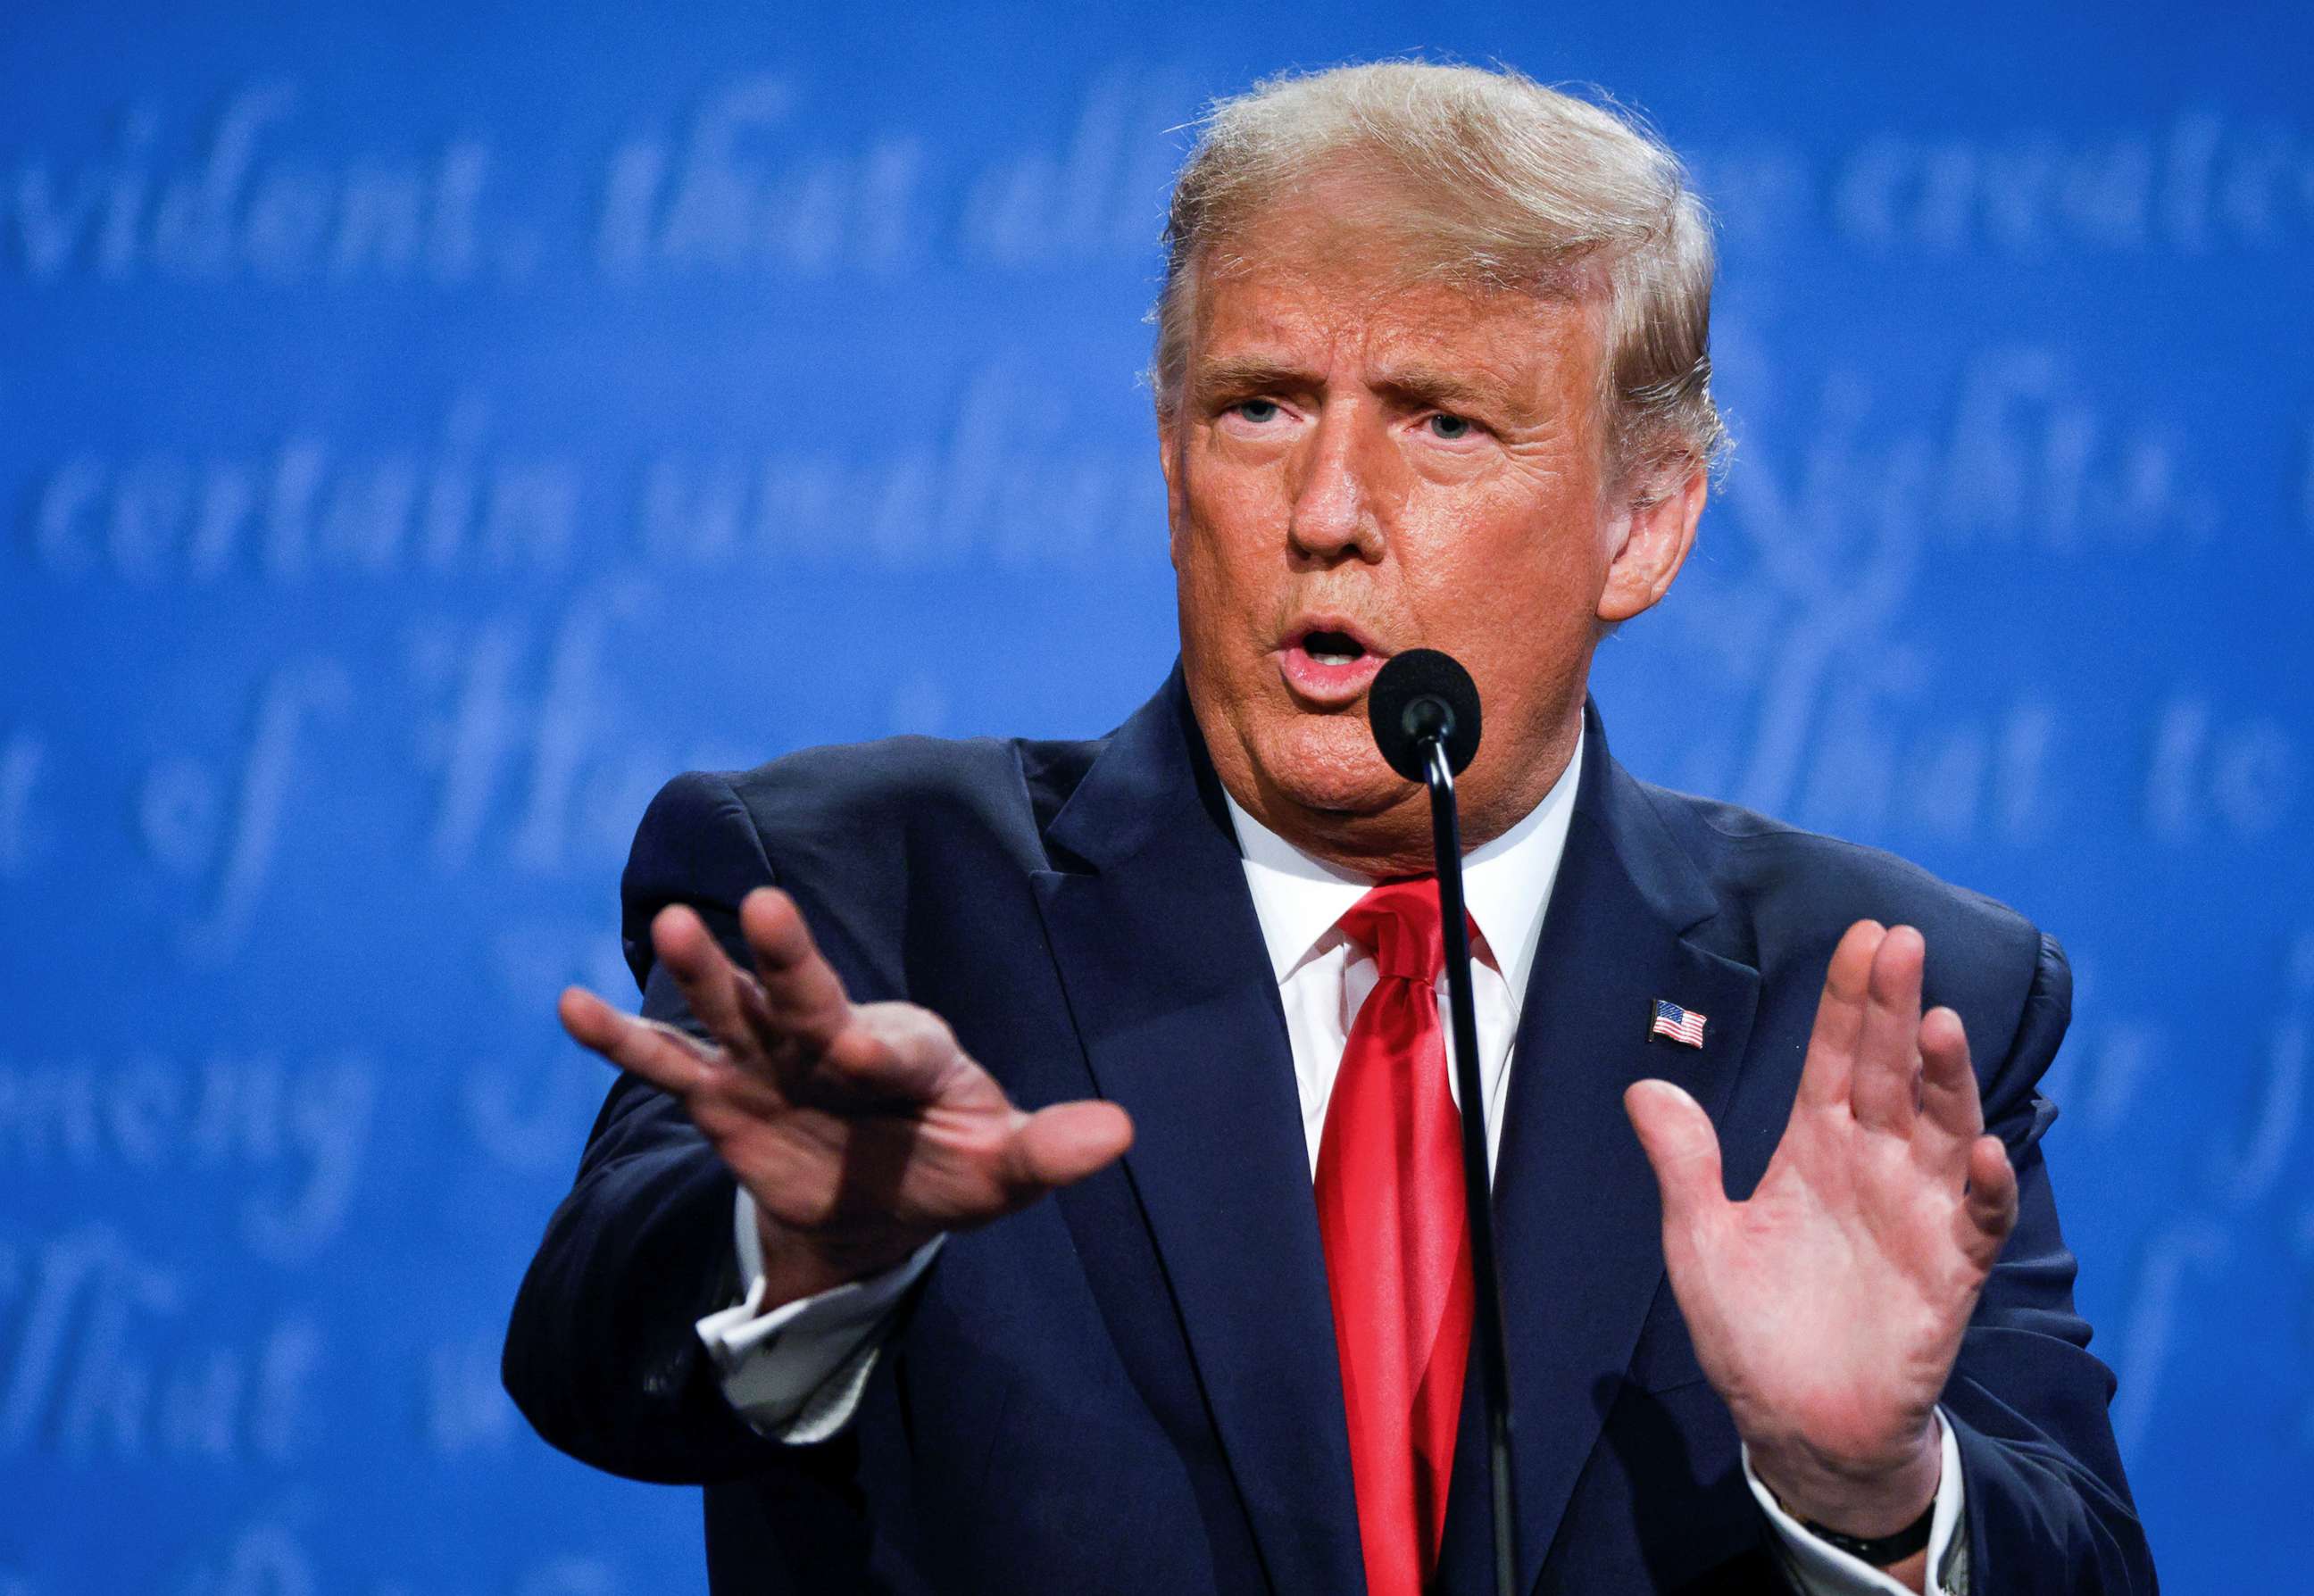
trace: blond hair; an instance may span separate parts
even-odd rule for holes
[[[1387,211],[1373,219],[1397,263],[1478,287],[1585,297],[1599,295],[1605,313],[1601,396],[1612,478],[1647,498],[1667,476],[1717,464],[1727,437],[1709,390],[1709,319],[1715,257],[1708,216],[1676,154],[1630,116],[1543,86],[1511,70],[1391,61],[1277,76],[1211,107],[1171,196],[1151,380],[1161,418],[1170,419],[1179,397],[1197,287],[1219,250],[1264,208],[1321,175],[1347,171],[1378,181],[1390,198]]]

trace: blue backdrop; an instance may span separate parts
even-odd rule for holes
[[[2314,24],[2298,5],[2186,13],[1839,5],[1152,8],[428,5],[195,8],[18,0],[0,25],[0,1596],[137,1591],[187,1596],[613,1596],[701,1590],[697,1496],[596,1477],[532,1439],[497,1385],[502,1316],[607,1080],[551,1019],[566,980],[621,991],[614,880],[642,804],[669,773],[892,731],[1099,733],[1140,701],[1171,657],[1171,595],[1144,363],[1163,193],[1198,104],[1276,68],[1423,48],[1612,87],[1692,158],[1724,231],[1717,368],[1740,449],[1680,589],[1604,651],[1596,686],[1621,754],[1640,772],[1894,849],[2013,904],[2066,940],[2081,978],[2049,1151],[2140,1501],[2177,1590],[2296,1589],[2314,1480]]]

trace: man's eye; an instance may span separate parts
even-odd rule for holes
[[[1439,411],[1426,419],[1435,436],[1445,441],[1459,441],[1475,434],[1477,425],[1466,418]]]
[[[1264,424],[1276,419],[1281,411],[1276,402],[1265,399],[1250,399],[1240,401],[1232,408],[1242,418],[1256,424]]]

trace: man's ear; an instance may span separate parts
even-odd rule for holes
[[[1653,606],[1668,590],[1691,547],[1708,490],[1708,472],[1700,464],[1667,484],[1671,489],[1652,500],[1628,499],[1611,523],[1612,551],[1606,579],[1597,606],[1598,619],[1612,625],[1628,620]]]
[[[1161,469],[1167,489],[1169,559],[1178,571],[1179,561],[1179,528],[1182,523],[1180,464],[1177,451],[1179,437],[1178,417],[1169,418],[1161,414],[1157,428]]]

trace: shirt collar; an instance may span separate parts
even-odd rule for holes
[[[1537,806],[1504,834],[1464,856],[1465,905],[1516,1001],[1523,999],[1548,903],[1566,844],[1587,732],[1582,732],[1566,768]],[[1264,826],[1224,792],[1274,974],[1281,983],[1320,948],[1338,920],[1372,886],[1373,878],[1339,869],[1303,851]]]

